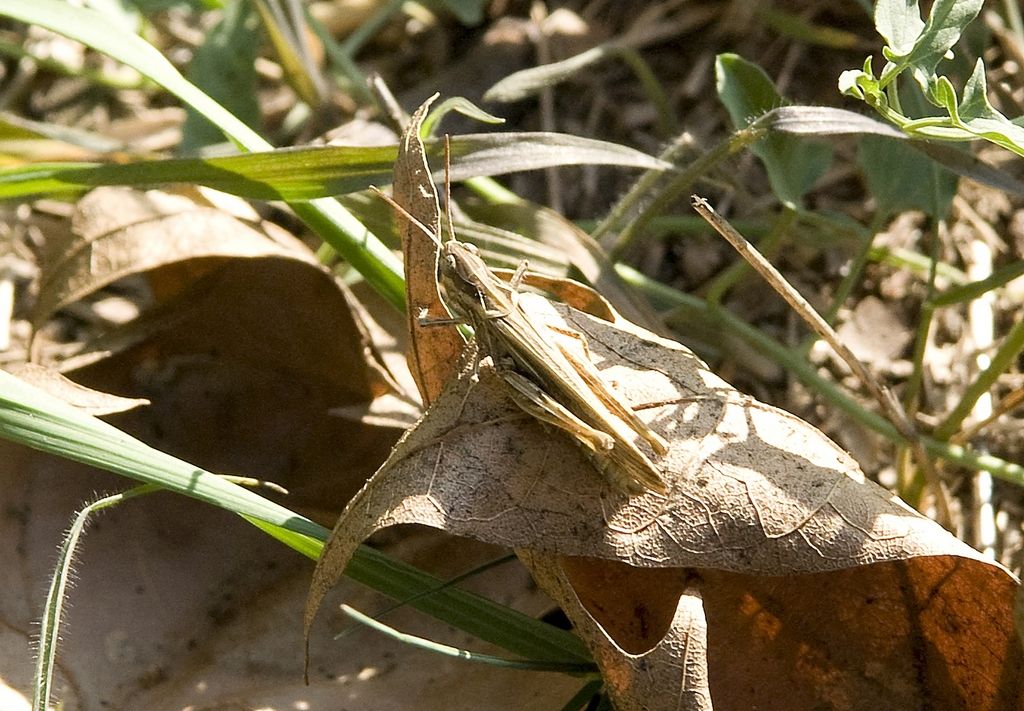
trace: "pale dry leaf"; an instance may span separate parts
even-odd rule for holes
[[[594,654],[618,711],[651,709],[650,699],[666,699],[666,707],[682,711],[709,711],[713,709],[709,680],[708,651],[708,626],[700,588],[686,584],[685,576],[670,568],[638,569],[593,559],[563,559],[551,554],[521,549],[516,553],[531,572],[541,588],[551,594],[573,622],[573,628],[585,641]],[[601,611],[617,620],[637,626],[630,634],[615,629],[615,637],[590,612],[563,568],[563,564],[582,567],[577,576],[593,583],[594,588],[610,584],[623,593],[622,600],[628,607]],[[671,619],[651,626],[649,613],[656,608],[658,612],[672,614]],[[665,596],[660,605],[651,605],[652,597]],[[661,636],[656,639],[644,639],[655,632]],[[599,570],[607,575],[594,574]]]
[[[615,614],[604,616],[588,605],[601,595],[587,598],[587,609],[608,633],[603,647],[597,635],[587,638],[606,675],[616,703],[623,708],[701,708],[701,676],[688,669],[689,629],[701,629],[678,605],[685,592],[690,611],[698,591],[708,615],[710,691],[718,709],[760,707],[759,688],[746,686],[732,694],[716,682],[743,646],[715,646],[722,619],[733,616],[733,627],[769,625],[760,635],[764,655],[781,654],[774,667],[759,658],[740,665],[787,670],[786,682],[808,686],[798,704],[762,708],[813,708],[843,698],[834,708],[903,708],[929,684],[938,698],[970,697],[983,703],[972,708],[1009,709],[1004,700],[1019,700],[1020,649],[1012,632],[1013,577],[864,477],[852,459],[819,432],[799,419],[735,391],[685,348],[624,322],[617,327],[525,293],[519,300],[534,320],[585,334],[601,374],[671,446],[667,456],[656,460],[671,488],[667,497],[652,493],[630,498],[610,491],[576,446],[520,412],[486,363],[474,371],[472,360],[343,513],[315,572],[306,619],[309,626],[322,595],[336,581],[355,547],[375,530],[403,523],[418,523],[530,552],[613,561],[640,580],[622,586],[594,583],[595,573],[575,573],[569,588],[598,590]],[[811,665],[797,654],[802,640],[813,642],[809,655],[836,653],[835,647],[858,632],[866,633],[856,655],[840,655],[840,662]],[[950,679],[948,684],[913,676],[916,645],[940,644],[941,650],[926,661],[928,673]],[[878,669],[873,655],[897,620],[902,637],[890,646],[896,670]],[[841,608],[869,611],[877,600],[888,611],[874,614],[880,626],[864,631]],[[795,633],[781,649],[769,646],[771,624]],[[844,620],[835,644],[826,644],[832,616]],[[656,653],[662,681],[654,681],[644,652]],[[671,582],[644,584],[651,568]],[[965,674],[942,671],[950,664],[967,664]],[[773,610],[772,589],[787,588]],[[957,622],[942,628],[941,613]],[[953,642],[971,652],[953,654]],[[784,685],[775,696],[790,698]]]
[[[519,302],[535,318],[551,320],[559,328],[585,333],[601,375],[632,403],[652,426],[674,444],[668,455],[658,460],[674,488],[668,499],[653,494],[623,498],[604,491],[600,478],[586,466],[573,466],[583,461],[565,438],[552,436],[509,404],[488,368],[481,366],[477,385],[466,371],[451,392],[398,447],[373,486],[361,493],[365,504],[398,496],[404,503],[393,515],[423,515],[454,533],[469,532],[478,517],[495,514],[488,535],[505,545],[545,549],[568,555],[594,555],[593,540],[618,553],[614,557],[637,566],[707,563],[766,573],[777,573],[784,557],[791,571],[832,568],[884,558],[920,526],[931,532],[934,526],[878,486],[866,482],[851,459],[821,434],[797,418],[738,393],[714,375],[691,352],[678,344],[632,328],[628,331],[563,307],[544,313],[549,301],[523,293]],[[368,534],[373,527],[344,520],[338,530]],[[449,507],[477,511],[466,522],[447,513]],[[424,512],[409,510],[426,484]],[[365,506],[375,518],[395,504]],[[562,530],[565,515],[575,519],[572,533]],[[483,485],[465,485],[475,474],[485,479]],[[514,522],[532,520],[534,525],[520,529]],[[823,558],[816,549],[829,547],[830,555]],[[523,445],[511,452],[509,439]],[[431,474],[417,480],[425,466]]]

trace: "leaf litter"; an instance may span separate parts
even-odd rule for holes
[[[998,568],[952,553],[786,577],[737,575],[735,582],[719,570],[698,569],[697,575],[673,567],[646,569],[583,558],[550,557],[558,567],[554,576],[559,585],[544,584],[571,616],[582,635],[599,639],[591,644],[605,669],[609,683],[628,688],[644,682],[624,669],[633,664],[644,666],[639,656],[658,642],[658,635],[667,626],[650,620],[670,618],[665,644],[685,645],[685,650],[657,668],[671,678],[680,663],[687,668],[686,683],[678,688],[688,707],[700,708],[707,698],[706,688],[717,680],[714,697],[719,708],[750,708],[766,694],[775,692],[783,709],[808,706],[855,707],[835,680],[843,647],[857,649],[850,668],[859,669],[865,682],[910,692],[882,700],[863,692],[864,703],[874,698],[876,708],[941,708],[944,701],[954,708],[1017,707],[1013,689],[987,697],[1002,699],[986,705],[984,697],[950,692],[945,698],[914,696],[914,687],[895,675],[888,679],[883,651],[903,641],[918,645],[903,658],[917,660],[922,649],[931,651],[943,628],[950,633],[944,640],[959,643],[964,629],[989,634],[995,656],[988,667],[1016,679],[1013,646],[994,633],[1012,628],[1006,622],[1006,601],[1012,593],[1011,578]],[[697,106],[694,97],[711,95],[700,86],[700,61],[708,57],[708,48],[695,41],[686,50],[673,46],[653,57],[660,66],[695,66],[685,89],[685,109],[701,116],[715,116],[706,99]],[[964,663],[952,653],[945,656],[957,664],[920,664],[921,677],[929,681],[939,678],[976,674],[990,680],[993,674],[977,671],[985,658],[976,645],[964,645]],[[630,82],[615,81],[612,94],[600,98],[626,115],[638,106]],[[715,29],[735,34],[735,17],[723,13]],[[644,595],[600,597],[601,590],[644,589]],[[915,284],[906,278],[887,298],[906,298]],[[1020,517],[1013,500],[1001,502],[1012,518],[1005,535],[1014,536],[1013,521]],[[804,80],[827,82],[831,91],[832,73],[820,70],[808,73]],[[831,679],[827,701],[805,698]],[[537,553],[522,551],[539,577],[543,575]],[[668,256],[689,255],[689,245],[671,243]],[[1007,440],[1012,451],[1020,445],[1009,417]],[[512,408],[493,417],[512,417],[517,424],[525,424],[519,411]],[[960,343],[956,361],[962,362],[970,355]],[[798,51],[793,67],[808,59],[803,50]],[[578,190],[595,203],[591,186]],[[1017,306],[1009,303],[1001,312],[1012,316]],[[479,434],[482,420],[465,424]],[[591,485],[600,486],[600,479],[588,471]],[[93,650],[85,648],[74,657],[87,658]],[[460,686],[452,688],[448,701],[464,690]],[[488,377],[483,369],[479,387],[487,387]],[[505,68],[485,55],[485,65]],[[185,407],[167,421],[189,415]],[[249,674],[243,660],[237,668],[240,674]],[[465,81],[464,72],[456,72],[460,88]],[[772,666],[768,663],[772,658],[789,661]],[[808,82],[803,91],[819,95]],[[599,621],[588,626],[584,613]],[[666,577],[641,578],[647,572]],[[497,422],[485,426],[504,427],[509,423]],[[566,91],[564,102],[577,99]],[[69,496],[68,508],[80,500]],[[180,585],[180,580],[170,579],[169,586]],[[58,476],[53,490],[64,484]],[[680,51],[691,52],[680,62]],[[577,464],[586,466],[576,453]],[[345,594],[358,595],[348,587]],[[775,649],[770,643],[782,639]],[[550,439],[560,439],[541,430]]]

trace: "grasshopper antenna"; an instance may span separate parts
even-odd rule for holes
[[[453,223],[451,206],[452,202],[451,195],[450,164],[450,138],[449,134],[445,134],[444,140],[445,144],[444,159],[444,176],[445,198],[445,217],[448,224],[448,234],[449,240],[455,241],[454,227]]]
[[[401,215],[406,219],[431,240],[436,246],[440,247],[440,241],[433,231],[409,213],[404,207],[399,204],[390,196],[385,193],[375,186],[370,186],[369,190],[383,200],[396,212]]]

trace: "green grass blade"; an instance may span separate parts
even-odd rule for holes
[[[149,446],[99,419],[83,414],[69,405],[5,372],[0,371],[0,435],[6,439],[167,489],[234,512],[269,522],[295,532],[318,538],[327,535],[324,528],[240,486]]]
[[[0,199],[92,188],[103,185],[121,185],[143,187],[174,183],[196,183],[251,199],[301,201],[350,193],[391,183],[398,145],[381,146],[333,146],[288,148],[229,156],[138,161],[124,164],[66,163],[34,164],[0,171]],[[501,134],[471,134],[451,138],[451,179],[456,181],[564,165],[600,164],[663,170],[671,167],[668,163],[623,146],[563,134],[545,133],[505,133]],[[437,166],[443,165],[443,140],[426,141],[427,157]],[[444,179],[440,170],[434,178]]]
[[[341,605],[342,612],[357,622],[400,642],[445,656],[506,668],[533,671],[551,671],[574,674],[592,673],[596,671],[594,664],[555,661],[533,660],[510,660],[490,655],[472,652],[399,631],[347,605]]]
[[[561,711],[581,711],[591,708],[590,704],[596,695],[600,693],[603,683],[602,679],[598,679],[587,682],[563,707]]]

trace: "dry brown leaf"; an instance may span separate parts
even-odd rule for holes
[[[402,213],[396,216],[402,241],[406,279],[408,331],[411,335],[408,354],[409,366],[419,388],[424,404],[429,405],[438,395],[453,373],[452,368],[465,343],[455,328],[425,326],[422,321],[451,319],[450,314],[441,300],[437,285],[438,247]],[[395,201],[435,236],[440,234],[440,224],[438,200],[419,133],[420,127],[433,100],[429,99],[413,114],[403,136],[394,170],[393,188]]]
[[[523,278],[522,282],[527,285],[546,292],[562,302],[570,305],[574,308],[602,319],[611,323],[619,323],[623,318],[601,294],[588,286],[568,278],[552,277],[528,272]],[[492,270],[499,276],[508,281],[514,273],[507,270]]]
[[[878,370],[892,368],[894,360],[899,358],[914,338],[912,330],[901,321],[893,305],[869,295],[860,300],[854,307],[849,317],[837,330],[839,338],[860,359]]]
[[[254,212],[251,221],[244,221],[198,197],[153,190],[144,192],[121,188],[98,188],[80,201],[72,218],[70,232],[53,231],[47,238],[38,298],[33,311],[33,325],[37,328],[61,308],[123,277],[200,258],[236,258],[283,256],[314,262],[312,254],[293,238],[289,239],[268,223],[259,223]]]
[[[682,711],[713,711],[708,656],[708,623],[701,587],[687,583],[685,574],[674,568],[640,568],[589,558],[561,558],[551,554],[521,549],[516,553],[530,570],[541,588],[551,594],[574,623],[574,628],[592,650],[619,711],[660,708],[651,699],[664,699],[664,707]],[[746,708],[761,708],[758,698]],[[594,599],[603,591],[604,600]],[[571,579],[566,570],[576,573]],[[718,709],[730,708],[719,703]]]
[[[1021,655],[1012,622],[1013,577],[864,477],[850,457],[809,424],[733,390],[684,347],[625,323],[615,326],[524,293],[520,302],[535,319],[585,334],[604,376],[672,446],[660,463],[671,489],[666,498],[654,493],[630,498],[607,491],[600,477],[567,438],[522,415],[489,367],[465,368],[342,515],[318,565],[307,609],[307,626],[325,592],[337,580],[355,547],[375,530],[402,523],[417,523],[558,559],[558,576],[540,576],[588,640],[619,709],[707,708],[706,686],[717,709],[1019,708]],[[597,563],[566,565],[564,558],[602,559]],[[707,653],[700,652],[704,637],[698,605],[706,618]]]
[[[391,389],[374,368],[367,368],[368,346],[351,310],[347,293],[329,273],[304,261],[287,258],[229,260],[171,300],[90,344],[99,355],[68,375],[97,390],[148,397],[153,406],[116,419],[116,423],[156,446],[218,473],[252,476],[274,481],[291,491],[285,503],[323,521],[332,521],[339,509],[381,462],[402,429],[331,415],[333,408],[364,407]]]
[[[50,249],[68,251],[46,261],[36,319],[43,319],[56,308],[127,274],[146,272],[158,303],[135,319],[88,341],[85,352],[61,364],[63,371],[88,388],[152,400],[152,407],[116,418],[118,423],[158,447],[218,472],[272,480],[291,491],[287,504],[323,521],[332,521],[340,508],[378,466],[416,408],[415,401],[388,422],[332,415],[332,410],[370,412],[373,399],[389,394],[402,399],[401,388],[378,357],[347,289],[317,262],[308,248],[280,227],[263,221],[244,200],[197,188],[180,194],[105,189],[87,195],[72,216],[72,234],[63,240],[51,240]],[[246,457],[231,454],[236,445]]]
[[[60,399],[87,414],[101,416],[125,411],[150,404],[146,398],[126,398],[85,387],[67,378],[59,372],[46,367],[31,363],[21,363],[9,369],[11,373],[30,384]]]

